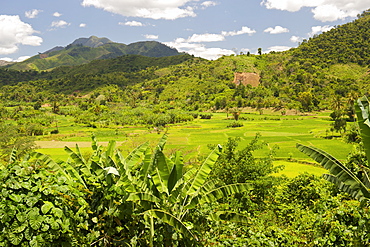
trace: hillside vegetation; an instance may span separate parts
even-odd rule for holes
[[[99,38],[95,36],[91,36],[90,38],[81,38],[76,40],[66,47],[56,47],[38,55],[32,57],[24,61],[7,66],[8,68],[18,70],[35,70],[39,71],[44,70],[48,70],[62,66],[74,66],[88,63],[97,59],[105,59],[119,57],[119,56],[131,54],[152,57],[159,57],[179,55],[180,53],[175,49],[169,47],[158,42],[152,41],[139,42],[127,45],[119,43],[115,43],[106,38]]]

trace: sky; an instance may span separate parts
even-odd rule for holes
[[[335,26],[341,25],[356,19],[357,15],[370,8],[370,0],[214,0],[58,0],[0,0],[0,60],[13,61],[21,61],[57,46],[66,46],[81,37],[87,38],[91,36],[106,37],[114,42],[128,44],[140,41],[158,41],[183,52],[208,59],[213,60],[223,55],[246,53],[256,54],[259,47],[264,54],[273,51],[283,51],[299,45],[302,40],[329,30]]]

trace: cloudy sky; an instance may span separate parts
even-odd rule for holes
[[[139,41],[152,40],[161,42],[185,52],[209,59],[215,59],[220,56],[249,51],[255,54],[260,47],[264,53],[271,51],[281,51],[297,46],[299,42],[321,32],[329,30],[335,25],[339,25],[352,21],[357,15],[370,7],[370,0],[187,0],[32,0],[0,0],[0,60],[19,61],[57,46],[66,46],[78,38],[91,36],[106,37],[115,42],[128,44]]]

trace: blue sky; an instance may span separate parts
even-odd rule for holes
[[[342,24],[352,21],[357,15],[370,7],[370,0],[205,0],[50,0],[0,0],[0,60],[19,61],[57,46],[66,46],[78,38],[91,36],[106,37],[115,42],[128,44],[139,41],[150,40],[155,40],[191,54],[209,59],[215,59],[220,56],[243,52],[250,52],[255,54],[260,46],[265,54],[270,51],[281,51],[297,46],[298,42]]]

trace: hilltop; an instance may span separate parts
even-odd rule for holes
[[[44,70],[50,70],[62,66],[75,66],[88,63],[94,60],[113,58],[129,54],[146,56],[149,57],[161,57],[178,55],[180,54],[177,50],[155,41],[148,41],[133,43],[128,45],[120,43],[116,43],[106,38],[99,38],[95,36],[92,36],[88,38],[81,38],[77,39],[65,47],[59,46],[53,48],[49,50],[34,56],[22,62],[12,64],[6,67],[8,68],[18,70],[35,70],[39,71]]]

